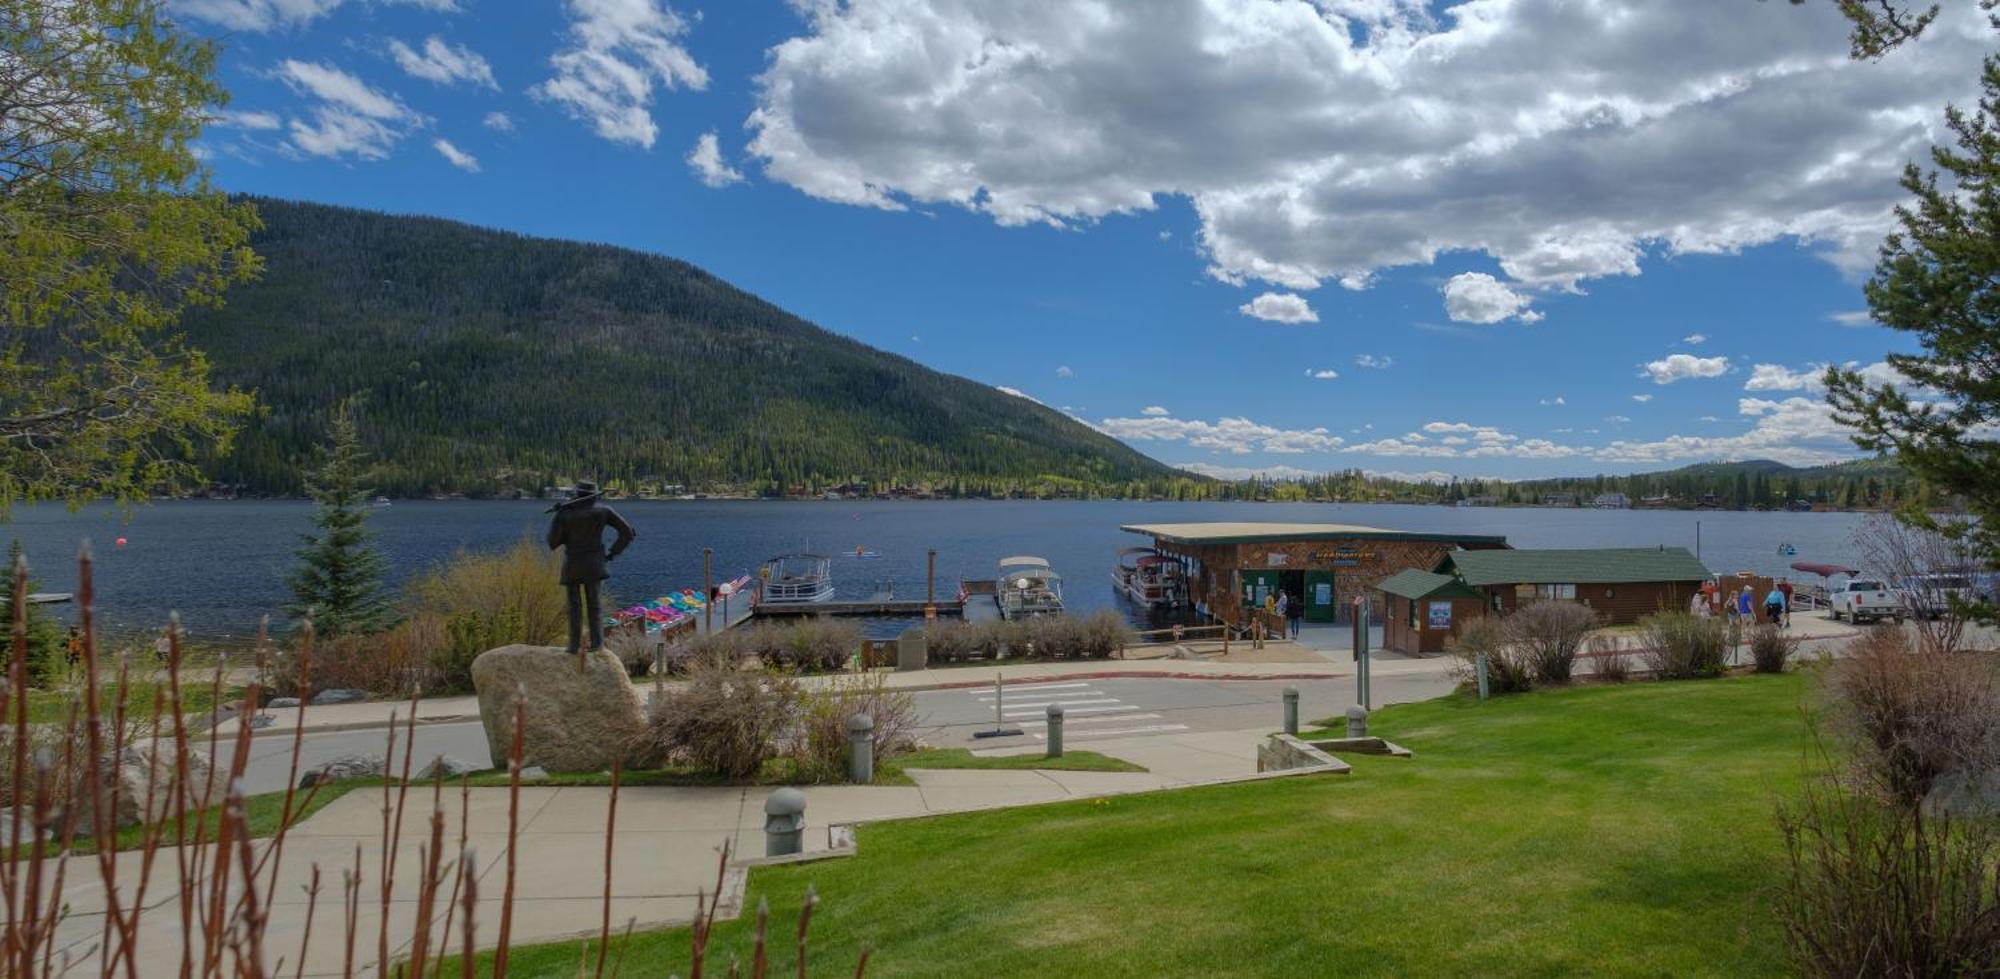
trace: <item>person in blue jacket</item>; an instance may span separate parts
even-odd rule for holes
[[[1782,626],[1786,610],[1786,596],[1774,587],[1767,595],[1764,600],[1764,607],[1766,619],[1774,626]]]
[[[1738,594],[1736,603],[1735,612],[1739,619],[1747,621],[1753,619],[1755,611],[1753,605],[1754,599],[1751,586],[1745,585]]]

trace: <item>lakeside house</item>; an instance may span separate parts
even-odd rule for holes
[[[1179,559],[1186,570],[1189,602],[1209,618],[1241,628],[1250,624],[1252,611],[1280,590],[1302,603],[1306,622],[1349,622],[1355,599],[1370,599],[1377,583],[1402,571],[1433,568],[1448,555],[1508,547],[1504,536],[1440,532],[1403,531],[1344,524],[1219,522],[1127,525],[1120,530],[1149,537],[1156,552]]]
[[[1630,624],[1657,611],[1685,609],[1711,575],[1707,568],[1685,548],[1643,548],[1454,550],[1443,557],[1432,571],[1408,570],[1382,580],[1376,587],[1384,596],[1384,647],[1402,653],[1441,653],[1450,637],[1457,635],[1466,621],[1485,615],[1508,615],[1534,600],[1575,601],[1598,612],[1606,625]]]
[[[1598,494],[1592,501],[1592,506],[1601,509],[1629,509],[1631,505],[1628,496],[1621,492],[1607,492]]]

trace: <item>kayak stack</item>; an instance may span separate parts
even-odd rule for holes
[[[677,626],[705,608],[706,602],[695,589],[685,589],[680,592],[663,596],[618,610],[614,617],[615,624],[641,623],[649,633]]]

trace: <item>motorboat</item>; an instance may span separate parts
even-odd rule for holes
[[[1123,592],[1134,602],[1147,607],[1177,608],[1187,604],[1187,591],[1185,569],[1180,560],[1146,547],[1121,548],[1113,573],[1114,587]]]
[[[759,573],[760,583],[758,605],[794,605],[826,603],[832,600],[834,593],[830,559],[823,555],[802,553],[779,556],[764,563]]]
[[[1060,615],[1063,611],[1062,580],[1045,559],[1032,556],[1014,556],[1001,559],[996,584],[996,599],[1003,619],[1011,620],[1046,615]]]

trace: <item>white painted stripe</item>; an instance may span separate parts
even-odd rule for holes
[[[1005,699],[1040,698],[1059,698],[1103,696],[1103,690],[1075,690],[1069,691],[1042,692],[1036,691],[1016,694],[1010,693]],[[988,701],[999,699],[990,694],[975,694],[976,699]]]
[[[1118,704],[1109,706],[1065,708],[1065,715],[1075,715],[1140,710],[1137,705]],[[1046,710],[1037,708],[1003,709],[1003,716],[1042,716],[1046,715]]]
[[[1058,704],[1067,709],[1074,705],[1114,704],[1121,702],[1118,698],[1106,697],[1061,701],[1039,701],[1021,702],[1009,701],[1002,705],[1003,710],[1012,710],[1016,708],[1029,709],[1045,709],[1049,706]]]
[[[1189,730],[1188,725],[1174,724],[1152,725],[1121,729],[1080,731],[1076,733],[1075,738],[1100,738],[1130,735],[1160,733]]]
[[[1122,723],[1133,720],[1159,718],[1163,715],[1148,712],[1072,718],[1067,718],[1064,724],[1113,723]],[[1023,728],[1039,728],[1047,726],[1047,721],[1022,720],[1011,722]]]

